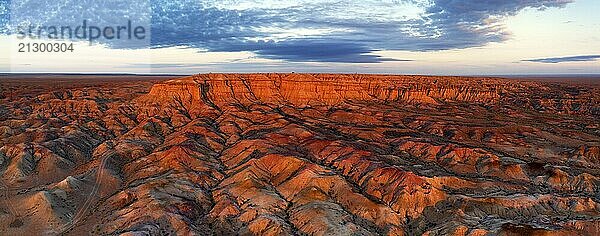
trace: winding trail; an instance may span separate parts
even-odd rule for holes
[[[92,190],[88,195],[84,203],[74,216],[72,220],[68,223],[57,230],[58,234],[61,235],[65,234],[69,231],[73,229],[84,217],[86,213],[87,213],[93,202],[94,197],[97,197],[98,192],[102,183],[102,178],[101,178],[104,174],[106,164],[108,160],[111,156],[110,155],[103,158],[100,163],[97,170],[96,169],[96,174],[95,183]]]

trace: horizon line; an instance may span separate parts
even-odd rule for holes
[[[547,77],[555,78],[566,77],[589,78],[600,78],[600,73],[543,73],[521,74],[516,73],[514,74],[509,73],[505,74],[414,74],[406,73],[408,74],[396,73],[369,73],[347,72],[298,72],[290,71],[288,72],[215,72],[193,73],[125,73],[127,72],[119,73],[110,73],[100,72],[96,73],[92,72],[0,72],[0,76],[11,75],[65,75],[70,76],[74,75],[89,76],[190,76],[200,74],[267,74],[271,73],[288,74],[350,74],[373,75],[395,75],[418,76],[453,76],[476,77],[506,77],[510,78],[523,77],[527,78],[528,77],[532,78]]]

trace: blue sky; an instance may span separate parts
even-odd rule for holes
[[[0,0],[0,40],[4,57],[0,57],[0,71],[29,72],[105,72],[198,73],[210,71],[252,72],[259,71],[297,71],[429,74],[513,74],[600,73],[600,2],[596,0],[372,0],[350,1],[314,0],[281,1],[269,0],[225,0],[221,1],[177,0],[137,0],[127,1],[105,0],[24,0],[16,1]],[[113,25],[131,19],[148,29],[148,40],[136,44],[108,41],[91,45],[76,41],[76,53],[16,53],[15,25],[24,21],[44,25],[74,25],[86,18],[97,25]]]

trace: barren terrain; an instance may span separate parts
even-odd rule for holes
[[[492,78],[319,74],[203,74],[182,78],[130,77],[61,78],[0,77],[0,235],[237,235],[523,235],[600,235],[600,82],[596,80],[577,82],[570,80],[525,80]]]

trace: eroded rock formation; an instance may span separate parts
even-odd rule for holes
[[[600,88],[599,83],[585,83],[477,78],[371,75],[303,74],[204,74],[183,78],[157,81],[139,78],[67,80],[57,83],[42,79],[0,80],[0,165],[2,197],[0,203],[0,235],[48,234],[148,235],[442,235],[529,234],[594,235],[600,233],[599,177],[600,139]]]

